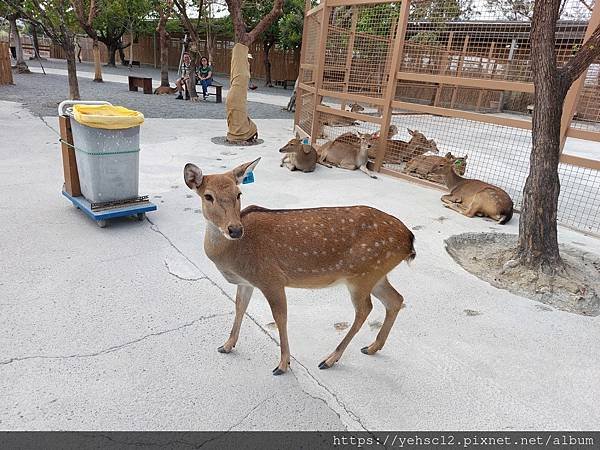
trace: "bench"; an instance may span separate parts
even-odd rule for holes
[[[297,80],[275,80],[274,82],[275,86],[281,86],[285,89],[287,89],[288,86],[294,86],[296,81]]]
[[[128,78],[129,87],[129,91],[138,91],[138,88],[143,88],[144,94],[152,94],[152,77],[145,77],[133,76],[129,75]]]
[[[208,91],[207,95],[209,96],[214,95],[216,98],[216,103],[222,103],[222,91],[223,85],[213,79],[212,84],[208,87]],[[211,93],[210,90],[211,88],[215,88],[215,93]],[[196,84],[200,85],[200,81],[198,78]]]

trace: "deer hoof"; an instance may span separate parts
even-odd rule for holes
[[[278,367],[276,367],[272,372],[272,373],[274,376],[278,376],[284,374],[285,372],[281,369]]]
[[[232,349],[228,349],[224,346],[221,346],[216,350],[220,353],[226,354],[230,353]]]
[[[362,348],[361,347],[361,352],[364,354],[369,355],[369,348],[370,347],[366,346]]]
[[[318,365],[319,370],[320,369],[323,370],[331,368],[331,366],[327,364],[325,360]]]

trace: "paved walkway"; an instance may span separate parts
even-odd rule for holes
[[[264,145],[241,148],[213,145],[209,138],[225,134],[224,120],[147,119],[141,130],[140,190],[160,206],[145,222],[121,220],[101,230],[61,197],[62,169],[55,133],[56,117],[37,118],[15,103],[0,102],[0,128],[4,145],[0,146],[0,274],[0,429],[122,430],[185,429],[199,430],[356,429],[388,430],[441,429],[595,429],[600,415],[600,339],[600,319],[565,313],[495,288],[462,270],[444,251],[444,239],[466,231],[518,232],[518,216],[505,227],[479,219],[468,219],[442,207],[439,192],[385,177],[373,181],[362,173],[320,167],[310,175],[280,169],[278,148],[291,136],[291,120],[257,119]],[[325,372],[316,364],[338,344],[344,334],[336,324],[352,321],[353,311],[345,289],[289,290],[289,331],[292,356],[291,373],[277,378],[270,374],[278,359],[277,333],[265,298],[257,292],[252,299],[235,352],[224,356],[215,351],[228,335],[232,320],[234,287],[227,283],[203,253],[202,242],[205,226],[198,200],[182,181],[182,166],[193,161],[210,175],[259,156],[263,157],[255,172],[256,182],[243,187],[243,203],[278,208],[360,204],[372,205],[397,216],[415,231],[417,256],[411,266],[403,264],[389,278],[407,300],[385,347],[376,357],[367,357],[358,350],[372,340],[385,314],[379,302],[337,366]],[[561,228],[560,241],[600,254],[600,240]]]

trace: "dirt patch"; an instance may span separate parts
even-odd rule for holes
[[[349,328],[350,324],[347,322],[338,322],[333,324],[336,331],[342,331],[348,328]]]
[[[600,257],[582,249],[560,244],[561,255],[565,264],[565,270],[558,274],[550,276],[537,271],[523,269],[521,266],[512,267],[506,263],[514,258],[518,236],[500,233],[466,233],[450,237],[445,242],[448,253],[467,271],[497,287],[551,306],[560,310],[590,316],[600,315]]]
[[[257,139],[247,142],[243,141],[239,142],[229,142],[226,138],[226,136],[219,136],[211,138],[211,142],[215,144],[233,147],[251,146],[258,145],[264,143],[264,139]]]

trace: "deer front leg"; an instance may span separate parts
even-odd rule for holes
[[[442,202],[446,203],[444,204],[449,204],[460,203],[461,201],[461,199],[452,194],[446,194],[441,197]]]
[[[357,168],[356,164],[352,161],[353,162],[349,161],[343,160],[338,164],[338,167],[349,170],[356,170]]]
[[[288,160],[289,159],[289,155],[286,154],[281,160],[280,165],[280,167],[283,167]]]
[[[287,330],[287,303],[284,286],[279,287],[272,287],[261,289],[269,304],[270,305],[273,317],[278,329],[280,341],[281,357],[278,366],[272,371],[273,375],[280,375],[288,371],[290,360],[290,354]]]
[[[235,320],[229,337],[225,344],[218,348],[219,353],[230,353],[235,346],[239,337],[239,334],[243,317],[246,311],[254,289],[252,286],[244,285],[238,285],[237,290],[235,308],[236,306]]]
[[[359,169],[370,177],[376,179],[377,179],[377,176],[373,174],[373,173],[369,171],[365,163],[364,165],[360,166]]]

